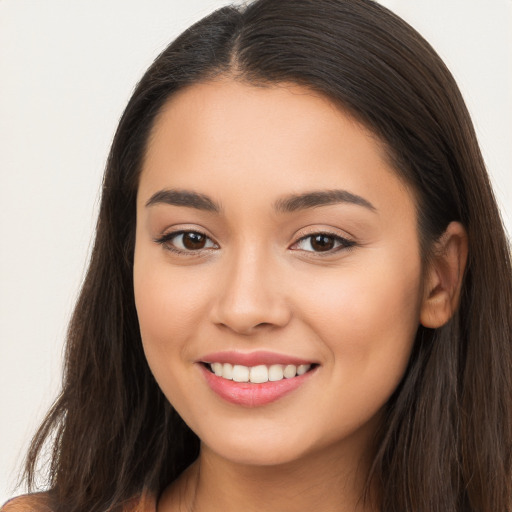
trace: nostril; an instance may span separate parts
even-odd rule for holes
[[[226,321],[222,322],[218,322],[217,325],[223,329],[226,329],[235,332],[239,335],[244,336],[250,336],[266,330],[269,330],[279,326],[279,325],[271,322],[267,322],[251,323],[250,321],[244,322],[245,319],[241,319],[230,319]]]
[[[247,282],[247,278],[239,279],[235,276],[231,277],[220,290],[217,296],[213,302],[210,317],[213,323],[221,327],[227,328],[237,334],[248,335],[275,327],[284,327],[291,319],[291,310],[281,291],[270,288],[262,282]]]
[[[272,324],[268,322],[262,322],[258,324],[253,327],[257,328],[271,326]]]

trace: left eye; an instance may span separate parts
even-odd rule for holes
[[[348,240],[338,236],[326,233],[317,233],[302,238],[292,246],[295,249],[311,252],[325,252],[334,251],[339,249],[352,247],[354,243]]]

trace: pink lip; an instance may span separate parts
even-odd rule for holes
[[[236,382],[219,377],[206,368],[204,364],[198,364],[209,386],[215,393],[228,402],[238,405],[248,407],[256,407],[266,405],[279,399],[293,391],[306,382],[313,373],[316,373],[316,368],[314,368],[303,375],[288,379],[283,379],[279,381],[257,384]]]
[[[311,364],[314,362],[312,361],[305,360],[291,356],[267,351],[256,351],[247,353],[232,351],[225,351],[221,352],[211,353],[201,357],[201,362],[213,363],[214,362],[234,364],[252,367],[250,366],[280,364],[285,365],[291,364],[297,366],[305,364]]]

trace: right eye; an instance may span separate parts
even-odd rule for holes
[[[196,231],[178,231],[165,234],[160,238],[155,241],[171,251],[178,253],[188,253],[197,252],[206,249],[214,249],[219,247],[216,243],[203,233]]]

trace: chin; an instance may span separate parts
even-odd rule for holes
[[[290,449],[284,446],[278,447],[278,449],[274,446],[267,446],[263,449],[253,445],[249,447],[246,445],[242,447],[235,445],[229,444],[213,447],[208,447],[208,449],[220,457],[234,464],[242,466],[262,466],[279,466],[288,464],[301,459],[305,454],[302,452],[298,452],[297,447]]]
[[[291,463],[304,457],[315,450],[315,443],[309,437],[306,432],[281,430],[271,426],[267,428],[261,427],[257,429],[241,428],[228,433],[223,429],[217,436],[215,432],[210,431],[201,440],[202,447],[222,458],[236,464],[254,466],[273,466]]]

